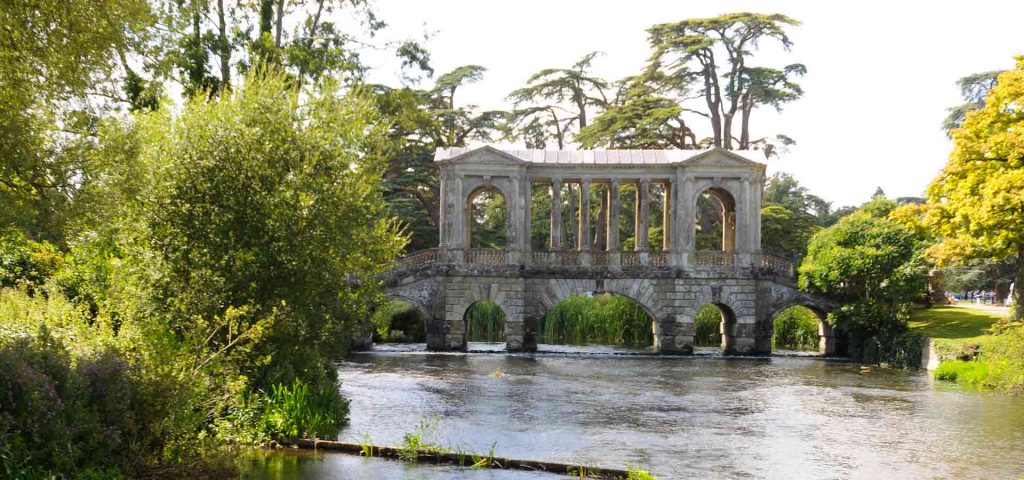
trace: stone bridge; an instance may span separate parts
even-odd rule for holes
[[[691,354],[696,330],[694,319],[701,306],[713,304],[722,312],[722,349],[729,353],[770,353],[774,316],[791,306],[806,306],[821,317],[833,307],[829,302],[796,290],[791,263],[760,253],[760,212],[766,165],[757,159],[761,152],[739,152],[716,149],[700,151],[598,150],[577,151],[501,150],[488,146],[475,149],[441,149],[435,155],[441,178],[440,247],[401,257],[385,278],[387,296],[412,303],[427,316],[427,344],[430,350],[465,350],[467,343],[466,311],[477,301],[498,303],[506,315],[505,334],[508,351],[535,351],[542,318],[557,303],[573,295],[607,292],[623,295],[639,303],[651,317],[655,352]],[[505,248],[476,248],[472,233],[475,198],[485,190],[505,198]],[[550,202],[550,221],[544,250],[531,249],[531,207],[540,200]],[[624,250],[621,241],[620,203],[622,185],[631,185],[633,203],[633,248]],[[700,221],[698,203],[702,196],[713,205],[721,233],[712,246],[698,244],[697,236],[708,231],[707,221]],[[826,323],[820,322],[821,352],[835,354],[836,341]],[[661,245],[650,246],[648,232],[660,226]],[[660,199],[662,216],[651,220],[652,197]],[[563,234],[566,219],[573,228]]]

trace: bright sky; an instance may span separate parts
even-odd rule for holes
[[[790,30],[795,45],[788,55],[768,46],[758,63],[781,67],[789,63],[805,63],[809,72],[801,81],[806,95],[778,115],[766,109],[752,115],[753,137],[784,133],[798,141],[783,157],[769,161],[769,172],[788,171],[813,192],[838,206],[863,203],[880,185],[890,197],[919,196],[945,162],[951,146],[940,127],[946,108],[961,102],[955,81],[966,74],[1013,67],[1013,55],[1024,54],[1024,1],[993,0],[951,1],[864,0],[857,2],[803,1],[669,1],[635,0],[623,2],[544,0],[491,1],[477,0],[377,0],[376,11],[390,26],[387,37],[417,37],[428,31],[435,33],[427,44],[436,72],[442,73],[464,64],[479,64],[489,69],[484,80],[459,92],[456,102],[491,109],[509,109],[505,95],[524,84],[529,75],[545,67],[567,67],[592,50],[606,53],[595,62],[594,74],[612,80],[639,73],[650,53],[644,29],[654,24],[742,11],[783,13],[804,23]],[[394,83],[394,77],[384,78],[385,60],[366,57],[371,67],[382,67],[370,80]],[[708,125],[697,117],[689,119],[699,137],[710,135]]]

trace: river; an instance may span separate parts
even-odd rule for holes
[[[684,358],[631,355],[627,349],[546,347],[552,353],[524,355],[498,353],[428,354],[419,347],[383,347],[377,351],[353,354],[338,366],[343,392],[351,401],[350,425],[340,435],[341,440],[362,441],[367,433],[375,444],[397,445],[423,419],[436,419],[438,438],[465,451],[486,452],[494,445],[496,455],[618,468],[633,466],[648,470],[660,479],[693,478],[879,479],[986,478],[1016,479],[1024,475],[1024,398],[970,391],[934,381],[923,371],[909,372],[875,368],[866,371],[856,364],[798,355],[761,358],[724,358],[713,353]],[[360,458],[338,454],[292,454],[250,459],[244,478],[256,480],[292,478],[315,479],[492,479],[555,478],[559,476],[521,472],[464,470],[452,467],[410,466],[396,461]],[[474,344],[476,351],[498,350],[492,345]]]

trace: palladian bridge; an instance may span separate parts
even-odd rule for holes
[[[497,303],[506,314],[505,333],[508,351],[536,351],[541,320],[554,305],[572,295],[608,292],[623,295],[639,303],[653,319],[654,351],[662,353],[693,353],[696,312],[708,303],[721,311],[722,349],[728,353],[762,354],[771,352],[773,318],[792,306],[807,306],[821,318],[833,305],[795,289],[791,263],[761,253],[761,200],[766,166],[759,152],[712,150],[592,150],[571,151],[506,150],[485,146],[473,149],[438,149],[434,159],[440,171],[440,247],[415,253],[399,259],[385,278],[387,296],[414,304],[427,318],[427,346],[434,351],[467,349],[467,310],[479,300]],[[505,203],[505,249],[472,248],[472,203],[483,191],[502,196]],[[535,189],[545,193],[541,200],[550,201],[550,233],[541,252],[531,248],[531,208],[536,202]],[[701,196],[719,210],[716,219],[721,225],[720,246],[698,241]],[[631,185],[633,203],[632,242],[627,251],[619,232],[622,188]],[[820,321],[821,353],[835,354],[836,342],[829,326]],[[569,200],[572,229],[563,233],[563,196]],[[660,245],[652,245],[648,233],[652,224],[660,227]],[[663,213],[652,218],[652,209]]]

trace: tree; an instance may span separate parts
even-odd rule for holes
[[[799,268],[799,284],[801,289],[830,297],[843,305],[829,314],[829,322],[848,331],[855,330],[870,335],[894,328],[904,328],[912,300],[923,292],[927,267],[920,256],[924,244],[914,231],[886,218],[888,214],[896,208],[896,203],[882,198],[877,198],[854,213],[841,219],[834,225],[815,234],[809,243],[807,255]]]
[[[656,25],[648,28],[649,40],[654,50],[648,70],[659,72],[679,90],[697,83],[699,93],[706,103],[707,111],[702,114],[710,121],[713,134],[711,145],[728,149],[748,149],[758,141],[752,140],[749,132],[751,112],[759,106],[768,105],[780,109],[781,105],[799,98],[803,93],[792,78],[803,75],[806,70],[802,64],[791,64],[779,70],[749,65],[750,58],[762,40],[777,40],[787,51],[792,44],[785,30],[785,26],[798,26],[801,22],[780,14],[757,14],[744,12]],[[733,125],[738,120],[740,124],[739,138],[733,137]],[[726,57],[720,60],[722,52]]]
[[[608,148],[659,149],[676,148],[680,149],[697,148],[698,144],[695,136],[683,117],[685,109],[676,101],[661,94],[655,82],[651,81],[648,76],[626,78],[620,84],[617,95],[602,113],[597,116],[592,124],[580,129],[576,138],[583,148],[603,147]]]
[[[512,92],[507,98],[514,102],[513,122],[520,125],[519,130],[531,148],[543,148],[548,140],[554,140],[560,149],[564,149],[570,128],[582,129],[588,126],[588,110],[605,107],[608,103],[604,91],[608,86],[607,82],[588,73],[592,62],[599,52],[593,52],[586,55],[569,68],[547,68],[533,74],[527,81],[527,85]]]
[[[989,92],[996,84],[997,78],[1003,71],[998,70],[973,74],[960,78],[957,82],[964,100],[963,104],[947,109],[948,114],[943,123],[943,129],[951,136],[952,130],[961,127],[967,113],[983,107],[985,99]]]
[[[63,242],[61,227],[74,198],[78,179],[89,167],[82,162],[82,151],[91,147],[98,117],[106,111],[110,103],[121,99],[118,84],[110,79],[118,77],[118,59],[130,53],[153,20],[148,4],[142,0],[115,1],[101,9],[91,0],[5,2],[0,11],[0,25],[4,40],[0,42],[0,156],[0,227],[17,226],[34,238]]]
[[[92,182],[97,195],[128,199],[111,205],[88,238],[113,238],[125,269],[113,278],[132,298],[120,298],[120,315],[164,322],[186,343],[194,342],[211,353],[195,367],[225,356],[253,390],[269,391],[271,385],[301,380],[326,392],[335,387],[329,361],[343,353],[378,296],[377,276],[405,245],[384,204],[379,185],[384,163],[384,125],[366,100],[354,95],[344,96],[334,83],[324,83],[307,98],[280,71],[250,71],[243,84],[213,100],[198,97],[188,102],[180,116],[164,109],[138,117],[138,122],[108,136],[107,153],[117,158],[109,172]],[[142,176],[126,184],[120,181],[134,171]],[[143,309],[135,312],[123,306],[142,302]]]
[[[961,128],[951,131],[954,147],[948,163],[927,189],[928,209],[926,221],[943,240],[928,252],[942,263],[955,263],[974,258],[1002,259],[1008,257],[1016,257],[1016,269],[1013,318],[1024,319],[1024,206],[1024,96],[1024,57],[1017,57],[1015,68],[1000,74],[980,109],[967,113]]]
[[[426,90],[410,88],[394,88],[381,85],[363,85],[356,88],[373,100],[377,109],[388,123],[388,162],[384,175],[385,197],[392,210],[401,220],[412,236],[409,248],[414,251],[437,246],[440,185],[433,159],[436,148],[464,147],[471,140],[491,140],[506,121],[507,113],[500,111],[477,112],[473,105],[460,106],[456,101],[457,92],[466,85],[480,80],[487,69],[473,64],[459,67],[438,77],[433,88]]]

